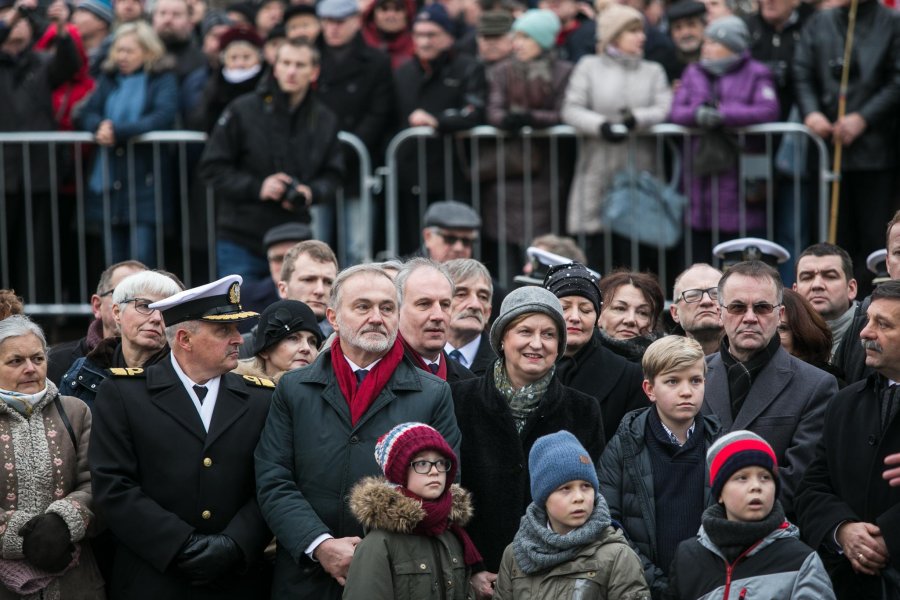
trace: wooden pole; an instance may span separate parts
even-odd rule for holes
[[[846,99],[849,77],[852,51],[858,5],[858,0],[850,0],[847,33],[845,43],[840,86],[839,91],[839,101],[837,119],[838,121],[844,117],[846,112]],[[840,197],[842,154],[842,141],[838,136],[834,142],[833,173],[835,178],[832,184],[832,193],[828,241],[835,245]]]

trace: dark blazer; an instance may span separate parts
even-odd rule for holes
[[[478,377],[485,375],[498,357],[490,345],[489,338],[489,331],[485,330],[481,335],[479,346],[477,352],[469,369],[473,373]]]
[[[447,383],[451,383],[467,379],[472,379],[476,377],[472,372],[456,360],[450,359],[444,351],[441,351],[441,360],[447,364]],[[404,354],[411,363],[422,370],[415,356],[410,348],[404,348]]]
[[[487,376],[451,384],[457,421],[462,435],[461,454],[461,485],[472,493],[475,515],[466,528],[481,553],[487,570],[497,573],[505,546],[512,542],[522,516],[531,500],[528,455],[536,438],[565,429],[574,434],[588,451],[592,460],[597,463],[605,445],[601,409],[596,399],[566,387],[554,376],[543,398],[526,423],[521,435],[517,431],[507,403],[494,385],[493,376],[490,371]]]
[[[263,387],[232,373],[223,374],[209,433],[204,430],[201,419],[169,360],[164,360],[133,376],[112,376],[102,383],[96,398],[89,455],[94,497],[98,514],[119,542],[109,593],[111,599],[159,599],[176,600],[261,598],[266,592],[268,583],[258,566],[222,579],[219,587],[193,587],[173,572],[172,561],[192,533],[228,535],[238,544],[250,564],[260,557],[271,536],[256,501],[253,453],[268,412],[272,388]]]
[[[557,368],[557,374],[564,385],[595,397],[600,403],[604,423],[606,440],[611,440],[615,434],[624,415],[631,411],[649,406],[649,400],[642,388],[643,375],[641,366],[626,359],[603,345],[596,334],[575,356],[561,358]]]
[[[781,480],[781,499],[787,513],[793,514],[793,500],[798,490],[801,477],[812,460],[816,444],[821,433],[825,407],[837,392],[837,382],[833,376],[794,357],[781,347],[758,375],[738,415],[732,418],[726,370],[719,353],[707,356],[708,367],[703,408],[705,414],[716,414],[722,425],[722,434],[737,430],[750,430],[764,438],[776,452]]]
[[[819,551],[831,576],[838,599],[856,600],[881,599],[881,578],[857,574],[852,569],[848,560],[834,551],[833,537],[835,526],[846,520],[873,523],[880,528],[891,558],[888,566],[900,571],[900,487],[890,487],[882,477],[884,458],[900,449],[900,416],[896,416],[882,432],[881,423],[881,402],[876,391],[877,374],[842,389],[830,403],[825,413],[823,432],[815,451],[815,458],[805,473],[795,503],[803,539]]]

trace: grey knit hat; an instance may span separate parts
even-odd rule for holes
[[[704,34],[707,37],[723,45],[736,54],[741,54],[749,47],[750,39],[749,31],[743,20],[734,15],[719,18],[707,25]]]
[[[533,313],[540,313],[549,316],[557,326],[558,334],[558,347],[557,362],[563,357],[566,345],[566,326],[561,304],[558,298],[550,291],[538,286],[524,286],[513,291],[506,296],[502,302],[499,315],[493,324],[490,331],[490,345],[497,355],[502,356],[501,343],[506,329],[513,320],[522,315]]]

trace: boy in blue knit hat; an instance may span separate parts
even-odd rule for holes
[[[555,600],[561,598],[586,598],[636,600],[650,599],[650,595],[639,559],[630,547],[622,533],[613,527],[605,499],[600,495],[595,467],[587,452],[574,435],[566,430],[540,437],[534,444],[529,455],[532,502],[528,507],[513,542],[506,548],[501,563],[494,595],[494,600],[506,600],[521,598]]]

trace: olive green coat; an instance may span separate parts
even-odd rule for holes
[[[643,574],[641,563],[621,532],[609,526],[600,539],[584,547],[574,559],[546,570],[528,575],[520,569],[515,558],[512,543],[505,549],[501,562],[493,600],[649,600],[651,596]]]
[[[465,564],[462,544],[449,529],[435,538],[410,533],[425,516],[421,503],[404,495],[394,486],[381,477],[367,477],[360,481],[351,492],[350,501],[351,511],[368,533],[355,550],[343,594],[343,600],[465,600],[473,597],[468,582],[470,573]],[[454,484],[451,488],[453,500],[449,521],[462,526],[471,518],[472,508],[468,492]]]

